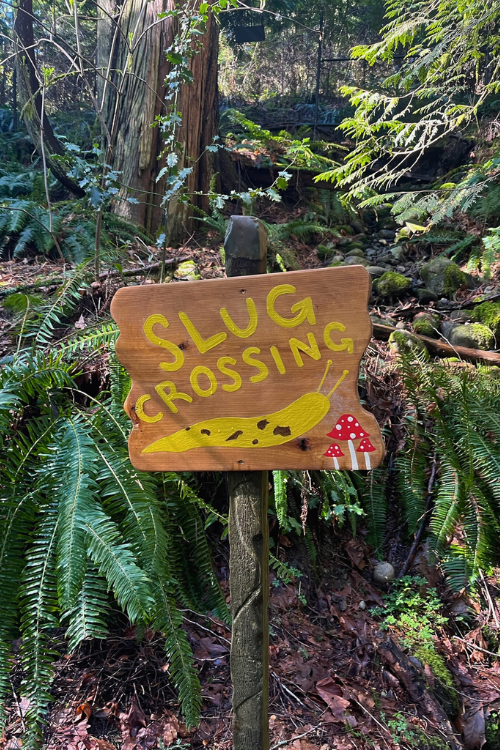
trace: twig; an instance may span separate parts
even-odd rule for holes
[[[270,673],[273,677],[278,683],[281,688],[290,696],[302,706],[305,708],[307,708],[303,702],[289,689],[284,685],[282,681],[274,671],[270,671],[272,672]]]
[[[293,742],[306,736],[317,729],[317,727],[313,727],[306,732],[302,734],[298,735],[286,740],[281,741],[271,747],[270,750],[276,750],[276,749],[287,745]]]
[[[468,646],[474,650],[477,650],[487,654],[499,660],[500,660],[500,654],[492,652],[468,641],[457,636],[452,636],[452,638],[457,640],[463,643]]]
[[[485,579],[482,571],[480,571],[481,578],[484,588],[487,600],[488,600],[489,608],[492,614],[496,624],[497,628],[500,628],[500,624],[498,618],[496,609],[488,588],[488,585]]]
[[[427,493],[427,499],[422,522],[419,528],[404,564],[398,576],[399,579],[405,576],[412,564],[423,535],[427,521],[427,516],[430,509],[432,498],[432,494],[437,468],[437,457],[434,453],[432,469],[428,484]]]

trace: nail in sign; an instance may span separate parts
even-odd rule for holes
[[[383,457],[384,447],[376,420],[360,406],[357,385],[360,361],[372,333],[367,308],[371,278],[362,266],[353,266],[234,278],[122,288],[116,293],[110,310],[121,331],[116,347],[117,356],[131,375],[132,387],[124,406],[133,423],[129,441],[130,459],[136,468],[150,471],[304,469],[374,469]]]

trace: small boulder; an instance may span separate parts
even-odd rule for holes
[[[392,229],[388,228],[384,228],[384,229],[379,230],[378,235],[379,239],[384,240],[394,240],[395,236],[395,231]]]
[[[411,288],[411,280],[398,273],[387,271],[372,284],[378,296],[385,298],[397,297],[403,294]]]
[[[174,275],[176,279],[189,281],[202,279],[199,270],[194,261],[189,260],[179,264],[176,269]]]
[[[336,254],[331,260],[330,265],[337,264],[343,262],[344,258],[344,256],[339,254]]]
[[[449,340],[452,345],[475,349],[486,350],[492,349],[494,345],[494,336],[490,329],[479,323],[465,324],[454,325],[448,336]]]
[[[399,262],[404,261],[406,257],[406,248],[402,245],[394,245],[390,250],[392,257]]]
[[[471,321],[471,315],[468,311],[464,310],[455,310],[450,312],[449,316],[452,321],[456,323],[465,323]]]
[[[385,269],[381,267],[377,266],[367,266],[367,270],[372,278],[377,278],[381,276],[385,273]]]
[[[349,265],[362,265],[366,267],[370,265],[370,262],[363,257],[356,255],[349,255],[349,256],[345,258],[345,263]]]
[[[351,248],[351,246],[348,250],[348,255],[350,256],[354,256],[365,257],[365,252],[360,248],[357,247]]]
[[[417,334],[433,338],[437,338],[439,335],[438,331],[439,327],[440,319],[438,315],[434,313],[428,313],[424,312],[416,315],[413,321],[413,329]]]
[[[364,227],[362,222],[358,219],[355,219],[350,222],[351,229],[352,228],[356,234],[362,234],[364,231]]]
[[[375,581],[380,584],[386,585],[390,583],[395,580],[395,570],[391,563],[385,562],[379,562],[375,567],[373,573],[373,577]]]
[[[423,304],[428,304],[431,302],[438,302],[438,295],[426,288],[422,288],[417,290],[417,297],[419,301]]]
[[[420,271],[420,275],[425,284],[428,289],[438,295],[452,296],[461,286],[467,285],[467,276],[455,262],[443,257],[438,257],[423,265]]]
[[[500,335],[500,303],[494,302],[483,302],[474,309],[472,313],[472,320],[476,321],[486,326],[496,335]]]
[[[398,329],[391,333],[389,340],[390,350],[397,354],[409,354],[413,352],[428,356],[427,350],[424,343],[419,338],[409,331]]]

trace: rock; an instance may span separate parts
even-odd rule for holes
[[[332,255],[332,249],[325,245],[321,244],[317,246],[317,253],[318,257],[320,260],[324,260],[328,258],[328,257]]]
[[[394,568],[391,563],[385,562],[379,562],[375,567],[373,573],[373,577],[376,582],[380,584],[387,584],[392,582],[395,578],[395,572]]]
[[[363,611],[366,610],[366,605],[365,601],[361,600],[358,605],[358,608]]]
[[[403,321],[398,321],[398,323],[396,325],[396,329],[401,330],[406,330],[407,328],[407,324]]]
[[[378,266],[371,266],[371,265],[366,267],[372,278],[377,278],[381,276],[385,273],[385,269]]]
[[[364,233],[364,228],[363,224],[360,220],[356,219],[350,222],[351,229],[352,228],[356,234],[360,234]]]
[[[348,235],[353,236],[355,233],[353,228],[349,225],[345,224],[338,225],[338,230],[342,230]]]
[[[372,284],[378,296],[385,298],[397,297],[407,291],[411,286],[411,280],[400,274],[391,271],[387,271],[378,279]]]
[[[370,314],[370,319],[374,325],[375,323],[387,326],[394,327],[393,323],[390,321],[382,318],[374,314]]]
[[[343,249],[346,248],[351,245],[352,241],[353,240],[349,237],[341,237],[337,244],[338,244],[338,247]]]
[[[393,229],[385,228],[380,230],[379,229],[378,235],[379,239],[384,240],[394,240],[395,236],[395,232]]]
[[[388,245],[388,241],[383,239],[382,238],[379,242],[380,246],[386,246]]]
[[[406,248],[402,245],[394,245],[390,250],[392,257],[398,261],[402,261],[405,260],[406,256]]]
[[[494,302],[483,302],[474,309],[472,313],[472,320],[479,322],[486,326],[496,335],[500,335],[500,303]]]
[[[438,257],[423,265],[420,271],[420,275],[425,284],[428,289],[438,295],[452,296],[462,285],[467,284],[467,278],[465,274],[455,262],[443,257]]]
[[[438,315],[434,313],[428,313],[424,312],[416,315],[413,321],[413,326],[415,333],[433,338],[439,338],[439,329],[440,319]]]
[[[362,265],[366,267],[370,265],[370,262],[363,257],[355,255],[356,256],[349,256],[345,258],[345,263],[349,265]]]
[[[463,324],[454,325],[448,336],[449,340],[452,345],[476,349],[487,350],[492,349],[494,345],[494,336],[490,329],[479,323]]]
[[[364,253],[363,249],[356,247],[352,248],[350,247],[347,252],[349,256],[354,256],[365,257],[365,253]]]
[[[178,265],[174,274],[175,278],[183,280],[196,280],[201,279],[201,275],[199,274],[199,270],[194,261],[189,260],[181,263]]]
[[[423,666],[419,659],[415,657],[410,655],[408,658],[409,660],[417,669],[421,671],[423,670]]]
[[[378,257],[378,262],[381,263],[388,263],[392,261],[393,260],[392,256],[386,253],[383,254]]]
[[[406,266],[402,265],[398,265],[397,267],[396,265],[396,271],[403,274],[407,271]]]
[[[408,354],[412,352],[419,353],[427,357],[428,355],[425,345],[419,338],[410,332],[405,330],[396,330],[389,336],[389,346],[394,353],[401,354]]]
[[[331,260],[330,265],[336,264],[340,263],[344,261],[344,256],[342,255],[335,255]]]
[[[471,313],[465,310],[456,310],[451,312],[450,312],[449,316],[451,320],[457,323],[459,322],[463,323],[471,321]],[[479,321],[482,322],[484,321]]]

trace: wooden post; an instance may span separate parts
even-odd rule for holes
[[[231,675],[233,687],[233,750],[269,750],[268,698],[269,694],[269,636],[268,615],[269,581],[268,480],[268,471],[228,472],[230,567],[230,589],[232,618]],[[267,232],[263,224],[254,217],[236,216],[231,218],[225,242],[226,271],[228,276],[239,276],[266,273]]]

